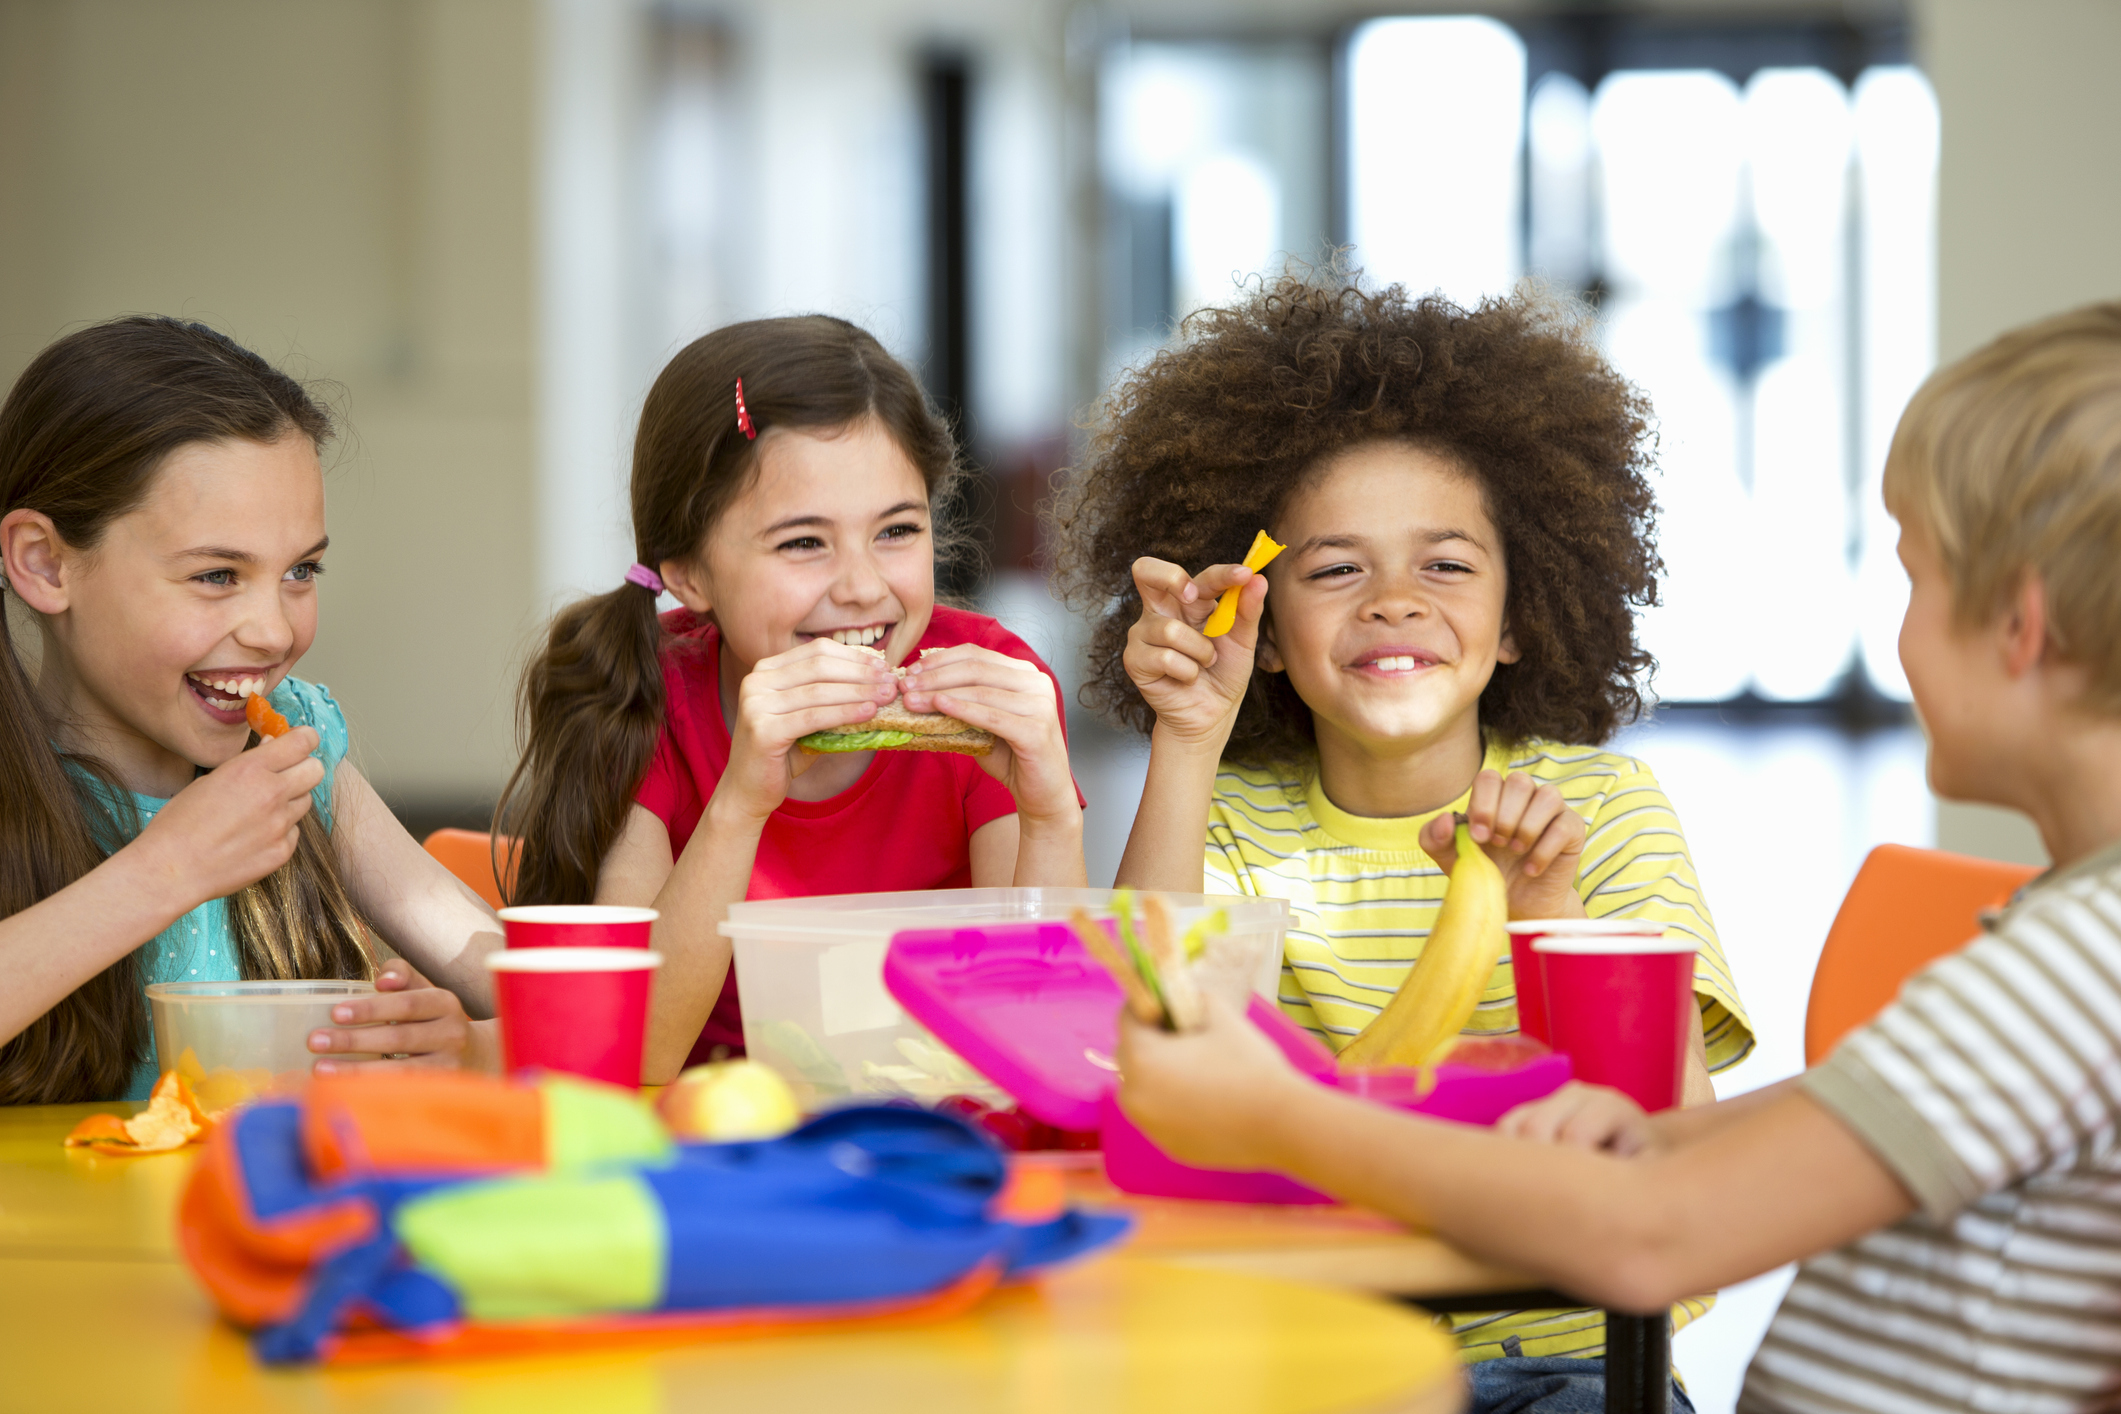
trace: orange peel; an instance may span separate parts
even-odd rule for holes
[[[183,1076],[174,1071],[166,1072],[152,1089],[147,1107],[129,1120],[110,1114],[94,1114],[81,1121],[62,1141],[65,1148],[83,1148],[106,1155],[127,1155],[170,1152],[203,1138],[215,1124],[219,1114],[203,1110]]]
[[[1219,598],[1215,608],[1201,630],[1204,636],[1214,638],[1227,634],[1235,625],[1241,586],[1235,586],[1225,591]],[[1244,567],[1255,572],[1261,571],[1286,548],[1262,530],[1256,532],[1254,541],[1242,560]]]

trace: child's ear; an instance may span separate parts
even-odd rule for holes
[[[2019,678],[2041,661],[2048,645],[2050,627],[2045,602],[2044,584],[2036,573],[2027,572],[2023,577],[2000,624],[2005,669],[2010,677]]]
[[[1285,672],[1285,665],[1275,641],[1271,618],[1262,618],[1259,626],[1255,657],[1256,665],[1262,670],[1273,673]]]
[[[666,590],[676,598],[695,616],[704,616],[711,610],[713,597],[707,577],[696,560],[666,559],[659,564],[658,571]]]
[[[70,606],[65,583],[65,545],[48,514],[20,507],[0,519],[0,567],[4,567],[8,587],[32,610],[47,615],[62,613]]]
[[[1518,662],[1522,656],[1521,650],[1515,642],[1513,634],[1506,626],[1498,643],[1496,659],[1499,664],[1512,664]]]

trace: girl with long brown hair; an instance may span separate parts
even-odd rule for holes
[[[665,1081],[691,1056],[742,1053],[743,1035],[729,945],[716,931],[730,904],[748,898],[996,885],[1082,885],[1082,805],[1069,773],[1056,679],[1024,643],[990,618],[935,603],[935,510],[961,474],[951,437],[911,374],[862,329],[837,318],[810,316],[733,324],[680,350],[647,394],[635,446],[630,496],[637,561],[618,588],[564,610],[522,683],[525,754],[497,812],[497,830],[523,836],[513,902],[655,905],[655,944],[667,957],[656,984],[644,1076]],[[864,749],[805,758],[794,746],[805,735],[864,723],[901,698],[912,713],[943,712],[997,738],[990,756]],[[656,598],[665,587],[683,606],[657,618]]]
[[[76,331],[37,355],[0,405],[0,542],[5,608],[36,629],[33,675],[0,614],[0,1008],[0,1105],[145,1096],[159,1069],[140,988],[153,981],[376,977],[379,993],[343,1003],[310,1043],[329,1069],[333,1052],[384,1052],[422,1063],[490,1063],[491,1025],[466,1018],[490,1005],[481,956],[501,941],[490,909],[419,849],[349,761],[346,721],[326,690],[289,675],[314,638],[325,535],[320,447],[332,433],[328,414],[298,383],[213,329],[168,318],[128,318]],[[295,728],[253,746],[244,708],[248,694],[264,695]],[[372,927],[442,987],[428,985],[401,959],[377,970]]]

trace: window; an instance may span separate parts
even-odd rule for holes
[[[1512,27],[1482,15],[1372,20],[1331,44],[1142,42],[1114,46],[1101,68],[1101,163],[1108,193],[1107,376],[1155,348],[1188,310],[1231,296],[1234,281],[1345,243],[1367,279],[1472,302],[1530,275],[1596,305],[1607,355],[1651,396],[1658,422],[1665,602],[1643,617],[1643,640],[1662,663],[1656,689],[1666,701],[1907,697],[1893,645],[1905,592],[1877,485],[1894,422],[1934,358],[1933,215],[1939,120],[1928,82],[1905,62],[1900,30],[1853,31],[1844,24],[1686,25],[1595,16]]]

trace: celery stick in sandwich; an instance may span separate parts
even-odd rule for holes
[[[1168,1025],[1170,1013],[1156,965],[1136,933],[1133,918],[1133,892],[1129,889],[1119,889],[1114,891],[1113,904],[1116,925],[1122,947],[1162,1012]]]

